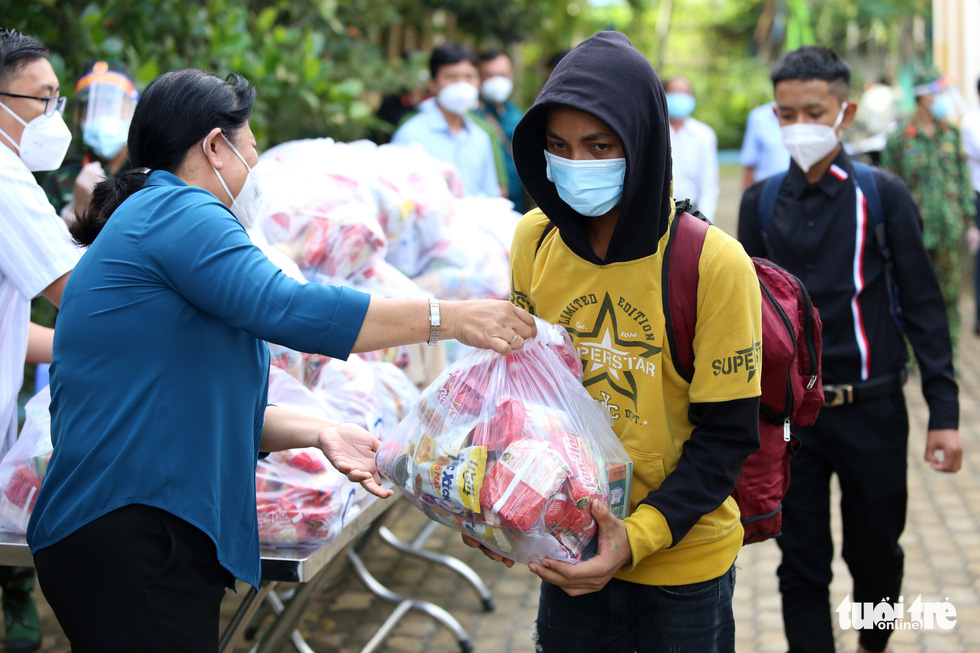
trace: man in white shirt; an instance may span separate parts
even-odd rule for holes
[[[50,52],[36,39],[12,30],[0,30],[0,234],[0,352],[0,440],[4,453],[17,435],[17,396],[23,380],[24,364],[29,352],[33,362],[50,362],[53,330],[30,324],[30,302],[40,294],[59,307],[64,284],[80,255],[61,220],[31,173],[60,167],[71,136],[60,114],[64,104],[57,78],[47,58]],[[34,584],[32,569],[3,567],[0,574],[7,651],[33,651],[41,647],[37,613],[30,593]]]
[[[419,113],[403,123],[393,136],[391,143],[403,145],[419,143],[427,153],[436,158],[454,165],[459,172],[467,195],[501,196],[501,186],[498,179],[493,143],[488,133],[475,123],[469,113],[479,106],[480,75],[476,56],[467,47],[447,42],[434,49],[429,62],[430,71],[429,90],[434,97],[423,101],[419,107]]]
[[[789,169],[790,161],[790,154],[783,141],[778,118],[775,113],[774,104],[770,102],[755,108],[749,114],[740,154],[740,162],[743,167],[743,185],[746,189],[756,182]]]
[[[691,117],[695,104],[690,82],[684,77],[673,77],[664,84],[667,102],[670,131],[673,180],[673,194],[676,199],[689,199],[710,222],[714,220],[719,196],[717,138],[715,131],[707,125]]]
[[[972,186],[976,194],[975,200],[977,210],[975,216],[976,224],[980,229],[980,106],[976,106],[965,115],[960,124],[961,137],[967,160]],[[974,333],[980,337],[980,262],[978,262],[975,271],[976,315]],[[980,246],[980,242],[973,240],[968,243],[972,253],[976,254]],[[980,78],[978,78],[977,87],[978,96],[980,94]]]

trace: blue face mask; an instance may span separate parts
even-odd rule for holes
[[[102,119],[95,121],[90,121],[83,125],[82,130],[83,142],[93,151],[95,155],[104,160],[110,160],[116,156],[127,143],[130,122],[117,119]]]
[[[692,96],[685,93],[668,93],[666,97],[667,106],[669,118],[678,119],[685,118],[691,115],[696,105],[695,99]]]
[[[936,96],[931,106],[930,110],[934,118],[938,120],[941,120],[947,117],[952,108],[952,104],[950,96],[944,93]]]
[[[593,217],[602,216],[619,204],[622,196],[625,177],[626,158],[608,159],[570,160],[545,152],[547,178],[555,184],[559,197],[574,210],[584,216]]]

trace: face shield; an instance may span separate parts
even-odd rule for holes
[[[84,144],[98,157],[105,160],[111,160],[125,147],[128,137],[129,126],[138,96],[132,81],[120,73],[108,70],[103,62],[94,67],[92,72],[81,78],[76,86],[76,100],[78,123]]]
[[[912,89],[915,97],[930,96],[932,100],[930,107],[930,111],[935,119],[957,124],[967,112],[967,105],[951,77],[946,76],[928,83],[919,84]]]

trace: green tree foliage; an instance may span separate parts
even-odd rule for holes
[[[295,138],[327,135],[342,140],[360,137],[377,125],[369,100],[376,95],[417,81],[418,69],[398,58],[389,61],[378,44],[367,37],[402,18],[388,3],[321,0],[267,2],[223,0],[184,1],[180,0],[99,0],[92,2],[41,0],[14,3],[2,12],[4,25],[38,36],[53,52],[52,59],[66,95],[71,96],[73,83],[91,61],[101,59],[125,62],[141,89],[163,71],[184,67],[199,67],[223,76],[235,71],[246,76],[259,90],[251,127],[263,146]]]
[[[928,14],[930,0],[494,0],[140,0],[0,0],[0,22],[41,38],[55,54],[52,59],[67,94],[88,63],[99,58],[126,62],[141,89],[162,71],[178,67],[200,67],[222,75],[235,71],[248,77],[260,91],[252,126],[262,147],[301,137],[326,136],[349,141],[383,128],[372,112],[383,94],[419,85],[429,48],[445,38],[463,42],[475,48],[502,47],[513,53],[519,74],[517,100],[528,106],[544,82],[547,58],[604,28],[624,31],[664,76],[683,74],[693,82],[699,105],[695,115],[717,129],[721,147],[738,147],[747,111],[772,97],[767,75],[773,59],[789,44],[813,41],[830,46],[850,57],[877,48],[879,60],[906,59],[910,17]]]

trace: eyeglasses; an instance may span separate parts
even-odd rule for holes
[[[44,96],[42,97],[0,92],[0,95],[11,97],[26,99],[31,99],[45,102],[44,115],[48,116],[52,115],[56,111],[63,115],[66,102],[66,97],[62,96]]]

